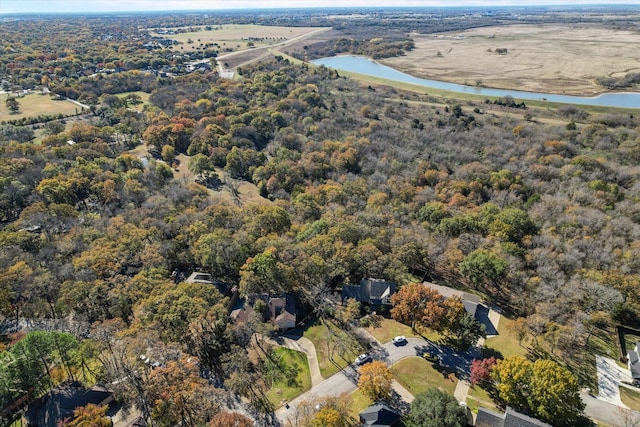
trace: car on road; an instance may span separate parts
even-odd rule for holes
[[[367,353],[362,353],[364,354],[360,354],[355,360],[355,364],[358,366],[371,362],[373,360],[371,356]]]
[[[407,340],[405,336],[397,336],[392,339],[393,344],[397,346],[406,344],[407,342]]]

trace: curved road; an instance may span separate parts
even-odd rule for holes
[[[439,357],[441,364],[448,366],[456,371],[458,375],[466,376],[471,362],[474,356],[470,354],[458,353],[445,347],[441,347],[424,339],[409,338],[404,345],[397,346],[390,342],[381,345],[370,352],[374,359],[383,361],[391,365],[407,357],[416,356],[420,357],[427,352]],[[303,401],[312,401],[316,398],[338,396],[344,393],[351,393],[357,389],[358,377],[357,367],[352,364],[329,378],[314,386],[308,391],[289,402],[289,408],[282,407],[275,411],[276,416],[283,425],[288,421],[295,421],[297,406]]]

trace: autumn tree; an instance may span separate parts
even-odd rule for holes
[[[496,359],[493,357],[481,359],[473,359],[470,370],[470,381],[472,385],[481,385],[490,381],[491,377],[491,372],[496,363]]]
[[[363,392],[363,393],[373,401],[376,401],[382,399],[387,399],[390,397],[392,380],[393,376],[391,372],[384,362],[378,361],[374,361],[365,365],[360,368],[360,377],[358,382],[358,386]]]
[[[443,298],[440,293],[436,290],[420,284],[409,284],[401,287],[391,298],[392,307],[390,312],[392,317],[398,321],[410,325],[413,331],[415,331],[416,326],[431,327],[436,325],[444,313],[444,309],[442,304]]]
[[[208,427],[253,427],[254,425],[253,421],[241,414],[236,412],[223,412],[216,413],[209,422]]]
[[[298,404],[295,413],[290,419],[291,420],[289,425],[303,427],[354,427],[360,424],[351,414],[351,410],[353,403],[353,398],[348,394],[343,394],[335,397],[323,397],[309,401],[303,401]]]
[[[200,425],[210,418],[217,411],[219,404],[219,394],[205,379],[201,378],[197,358],[183,354],[180,359],[168,361],[165,366],[161,366],[150,370],[145,385],[145,389],[149,402],[155,402],[150,416],[160,426],[174,426],[178,425],[193,426]]]
[[[411,410],[408,415],[404,418],[404,422],[407,427],[465,427],[467,424],[467,419],[466,408],[460,405],[456,398],[448,393],[437,388],[431,388],[426,391],[415,396],[415,400],[411,404]]]
[[[73,420],[67,423],[63,423],[63,427],[110,427],[113,425],[111,419],[105,414],[109,408],[107,405],[99,406],[91,403],[73,410],[74,416]]]
[[[513,356],[497,362],[491,375],[496,384],[499,397],[507,404],[520,411],[532,414],[536,417],[557,426],[575,426],[581,418],[584,405],[579,394],[579,385],[572,373],[552,360],[540,359],[532,362],[521,356]]]

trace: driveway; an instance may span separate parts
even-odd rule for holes
[[[441,364],[447,366],[458,375],[464,378],[468,376],[470,365],[475,355],[466,353],[460,353],[446,347],[441,347],[427,340],[415,338],[409,338],[404,345],[397,346],[390,342],[384,344],[370,351],[370,353],[375,360],[383,361],[391,365],[407,357],[420,357],[427,352],[439,358]],[[294,425],[298,406],[303,400],[308,402],[321,397],[334,397],[345,393],[349,394],[357,389],[358,377],[358,372],[354,364],[349,366],[297,397],[289,403],[289,408],[282,407],[275,411],[276,417],[285,426],[288,420]]]
[[[602,356],[596,355],[596,362],[598,382],[598,391],[599,389],[598,399],[624,408],[628,408],[622,402],[620,398],[619,385],[622,381],[631,382],[631,378],[629,370],[621,367],[612,359]]]

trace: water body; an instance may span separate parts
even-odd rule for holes
[[[310,62],[339,70],[351,72],[438,89],[476,95],[496,97],[510,96],[522,100],[541,100],[558,103],[590,105],[612,107],[635,108],[640,109],[640,93],[627,92],[602,94],[595,97],[584,97],[521,91],[505,89],[498,89],[470,86],[418,78],[378,63],[366,57],[346,55],[342,56],[322,58]]]

